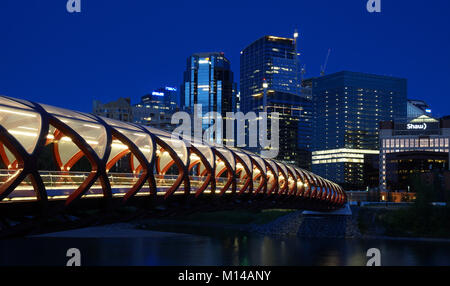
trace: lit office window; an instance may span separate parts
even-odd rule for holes
[[[421,148],[428,147],[429,143],[429,142],[428,138],[424,138],[420,139],[420,146]]]

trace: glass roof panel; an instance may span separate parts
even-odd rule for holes
[[[8,106],[9,107],[0,105],[0,125],[4,127],[22,146],[30,155],[35,149],[41,130],[41,125],[42,119],[40,114],[28,108],[23,109],[15,107],[22,104],[18,104],[16,105],[12,104]],[[10,100],[6,100],[2,102],[7,102]]]

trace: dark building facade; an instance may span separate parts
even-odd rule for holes
[[[118,100],[106,103],[103,103],[97,100],[93,100],[93,114],[104,117],[118,120],[126,122],[132,122],[133,118],[132,111],[131,102],[130,98],[122,98],[121,96]]]
[[[287,38],[272,36],[264,36],[251,44],[241,51],[240,80],[240,108],[243,113],[254,112],[279,112],[280,116],[279,127],[279,147],[277,159],[286,162],[297,165],[303,168],[310,169],[310,157],[312,111],[312,103],[308,96],[302,93],[298,55],[297,50],[297,38]]]
[[[309,80],[312,90],[314,110],[312,170],[327,178],[336,180],[348,189],[366,189],[377,185],[373,179],[376,175],[368,173],[368,170],[376,169],[379,151],[379,122],[385,120],[393,120],[397,118],[405,118],[407,110],[407,79],[346,71],[336,73]]]
[[[434,173],[432,172],[442,173],[449,170],[449,157],[448,153],[444,152],[416,151],[405,151],[407,152],[390,153],[386,155],[386,189],[390,191],[404,191],[415,192],[414,180],[425,173]]]

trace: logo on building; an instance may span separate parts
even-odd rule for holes
[[[409,123],[411,124],[407,124],[407,130],[425,130],[427,129],[427,125],[426,123],[418,124],[413,124]]]

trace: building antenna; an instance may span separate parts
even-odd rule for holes
[[[295,55],[296,73],[296,85],[295,89],[297,94],[299,95],[299,88],[303,79],[303,74],[301,74],[300,83],[298,78],[299,70],[298,72],[299,65],[298,54],[297,45],[297,41],[299,34],[297,29],[295,28],[293,36],[294,38]]]
[[[329,57],[331,52],[331,48],[329,48],[328,51],[327,55],[325,59],[324,65],[321,66],[321,68],[320,75],[323,76],[325,75],[325,73],[328,62]]]

